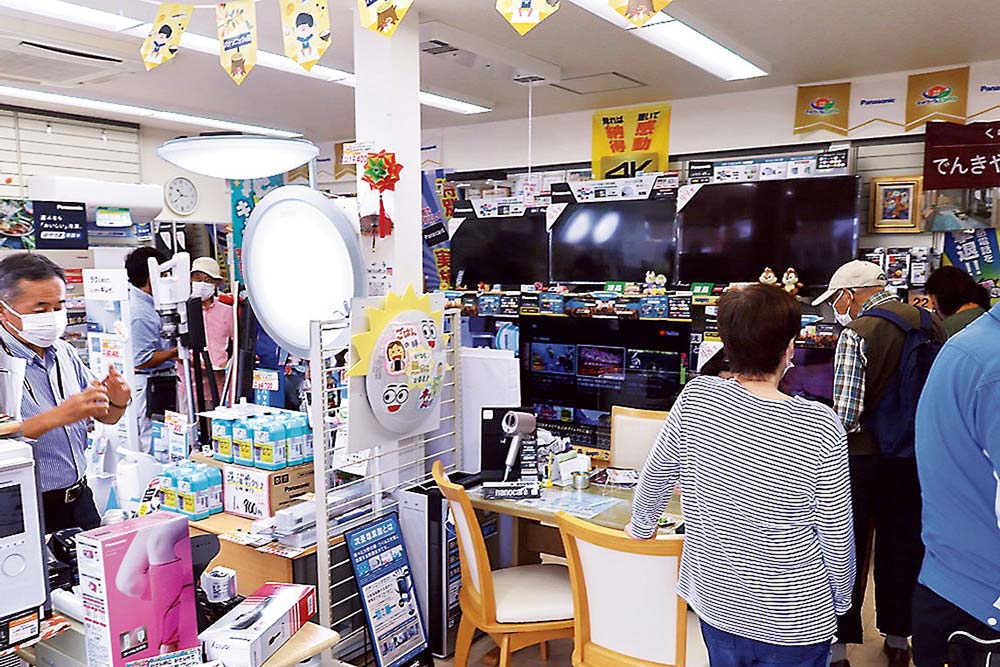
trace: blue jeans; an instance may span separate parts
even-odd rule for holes
[[[782,646],[760,642],[735,635],[719,630],[702,621],[701,626],[703,637],[708,650],[710,667],[828,667],[830,663],[831,644],[827,641],[819,644],[796,646]]]

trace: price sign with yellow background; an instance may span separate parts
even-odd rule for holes
[[[592,131],[592,167],[594,179],[630,178],[640,174],[667,171],[669,161],[669,140],[671,108],[669,104],[657,104],[622,108],[598,110],[593,116]]]

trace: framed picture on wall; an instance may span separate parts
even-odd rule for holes
[[[909,177],[882,177],[872,179],[871,188],[869,234],[889,233],[920,233],[922,229],[922,176],[913,176]]]

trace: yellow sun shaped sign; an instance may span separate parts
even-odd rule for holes
[[[559,9],[560,0],[497,0],[496,8],[520,35],[524,35]]]
[[[399,435],[408,434],[434,414],[439,407],[446,366],[443,331],[443,312],[432,308],[430,295],[417,296],[409,286],[402,296],[390,291],[385,298],[383,307],[370,307],[365,311],[369,321],[368,331],[352,336],[357,361],[348,372],[352,376],[365,376],[365,389],[372,412],[379,425],[391,433]]]

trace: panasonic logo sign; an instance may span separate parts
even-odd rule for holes
[[[1000,85],[982,85],[980,88],[980,92],[985,92],[983,93],[992,92],[1000,92]]]
[[[893,104],[897,101],[895,97],[887,97],[889,98],[871,99],[863,99],[859,102],[861,106],[867,106],[880,105]]]

